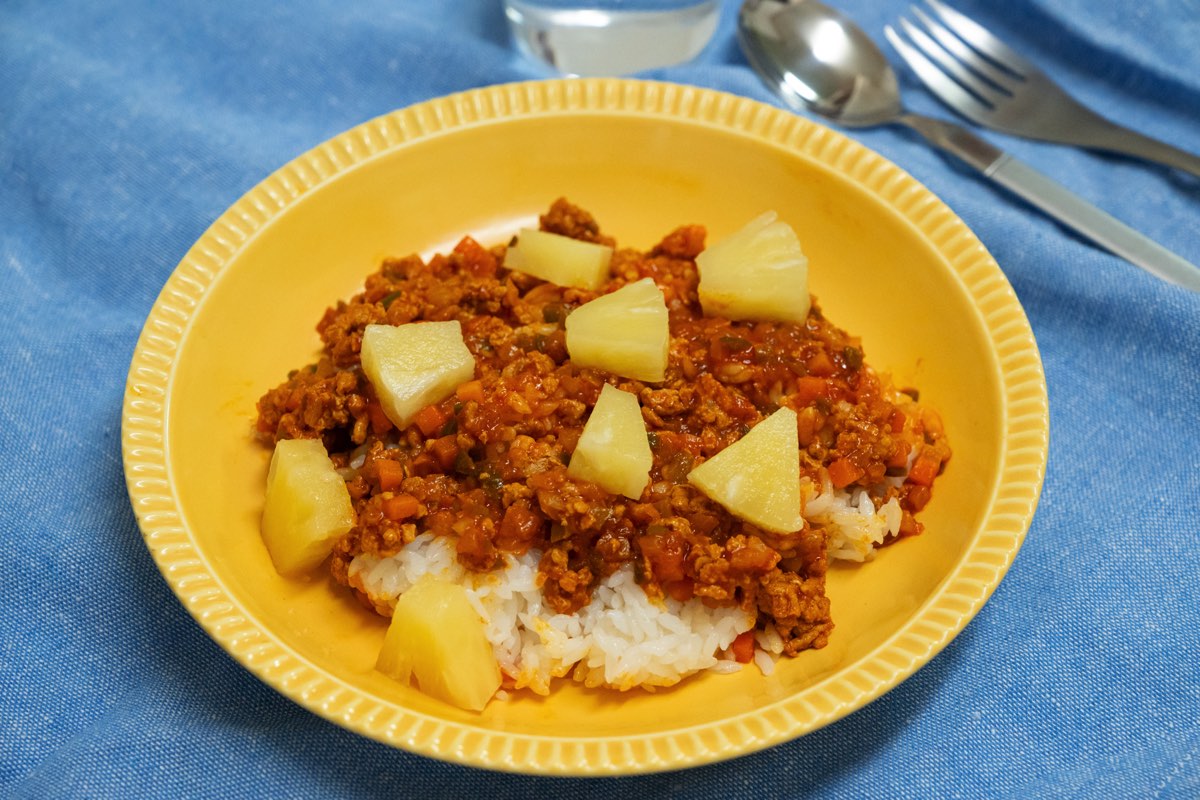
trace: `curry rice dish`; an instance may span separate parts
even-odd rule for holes
[[[266,446],[297,439],[321,443],[350,501],[345,527],[325,547],[332,576],[379,614],[390,618],[405,592],[430,578],[462,587],[490,645],[500,689],[548,693],[556,676],[618,689],[666,687],[699,670],[735,671],[753,660],[768,675],[777,659],[825,646],[835,627],[824,585],[830,559],[869,560],[876,548],[923,530],[917,518],[950,454],[939,416],[867,364],[860,341],[824,318],[816,299],[799,320],[714,316],[701,284],[706,232],[700,224],[676,228],[646,253],[616,246],[588,212],[559,199],[540,219],[539,231],[612,250],[597,288],[564,286],[511,267],[528,234],[489,249],[466,236],[449,254],[386,259],[355,297],[328,308],[316,327],[324,347],[317,362],[294,371],[259,400],[256,434]],[[657,289],[666,308],[665,365],[659,381],[580,363],[567,321],[586,304],[623,288],[628,295]],[[406,415],[376,387],[366,356],[372,339],[394,330],[425,330],[413,322],[459,323],[465,364],[444,395]],[[649,455],[630,492],[586,478],[584,448],[595,438],[584,431],[605,387],[639,411]],[[761,459],[756,466],[729,464],[749,482],[775,483],[768,427],[795,448],[796,480],[781,491],[799,493],[795,523],[757,523],[717,481],[703,482],[692,471],[743,440],[741,459]],[[635,315],[617,315],[607,329],[615,342]],[[779,487],[740,486],[751,498]],[[747,435],[761,424],[763,440],[750,447]],[[600,473],[612,466],[599,450]]]

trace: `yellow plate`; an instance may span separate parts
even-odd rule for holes
[[[131,362],[123,413],[123,447],[128,488],[146,544],[179,599],[217,642],[261,679],[301,705],[351,730],[413,752],[481,767],[547,774],[616,774],[671,769],[728,758],[800,736],[856,710],[900,682],[944,647],[984,604],[1015,556],[1034,512],[1044,472],[1048,429],[1044,376],[1032,332],[1011,287],[983,246],[945,205],[900,169],[853,141],[797,116],[738,97],[692,87],[625,80],[574,80],[502,85],[423,103],[359,125],[282,167],[227,210],[182,259],[152,309]],[[564,682],[550,698],[494,702],[480,715],[453,709],[372,670],[386,626],[328,579],[286,580],[277,577],[257,532],[268,453],[251,439],[256,398],[317,353],[314,326],[328,304],[354,293],[383,256],[448,249],[465,232],[490,243],[503,240],[562,195],[584,206],[622,243],[645,248],[678,224],[704,223],[715,240],[768,208],[795,226],[810,260],[811,286],[831,320],[863,337],[867,359],[942,411],[955,454],[924,515],[926,534],[885,550],[866,567],[835,567],[827,584],[837,627],[828,647],[781,663],[771,678],[751,667],[731,676],[705,675],[659,693],[591,691]]]

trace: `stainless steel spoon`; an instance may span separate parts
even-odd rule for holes
[[[1109,251],[1163,279],[1200,293],[1200,269],[1103,211],[1036,170],[1016,160],[959,125],[904,111],[895,74],[879,48],[848,17],[816,0],[744,0],[738,20],[738,40],[750,64],[769,87],[794,110],[814,112],[846,127],[866,127],[899,123],[919,133],[933,145],[953,155],[1056,220]]]

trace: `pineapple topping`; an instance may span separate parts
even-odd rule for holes
[[[481,711],[500,687],[501,675],[492,647],[486,636],[484,624],[461,585],[433,578],[426,575],[399,597],[376,666],[379,671],[406,684],[414,676],[422,692],[467,710]]]
[[[315,439],[285,439],[277,442],[269,468],[261,530],[264,542],[278,572],[289,577],[313,570],[329,555],[335,542],[355,524],[355,514],[345,482],[335,469],[322,443]]]
[[[607,370],[621,376],[652,383],[664,381],[669,349],[668,312],[661,289],[649,278],[644,278],[584,304],[572,312],[566,319],[566,345],[570,358],[578,365]]]
[[[621,494],[632,499],[638,499],[647,485],[652,464],[652,455],[638,401],[635,395],[605,384],[590,416],[583,429],[567,470],[572,477],[593,482],[610,492]]]
[[[522,229],[515,244],[509,247],[505,259],[505,264],[510,268],[562,286],[596,290],[608,279],[613,249],[605,245],[577,240],[562,235],[534,229]]]
[[[461,325],[457,320],[440,322],[416,322],[395,326],[377,324],[367,325],[362,338],[361,359],[363,371],[371,382],[387,417],[399,428],[407,427],[420,410],[449,396],[457,386],[474,378],[475,360],[463,339]]]
[[[699,299],[705,315],[740,320],[766,320],[802,322],[807,318],[810,304],[807,261],[794,230],[786,223],[778,220],[775,211],[768,211],[752,220],[739,230],[700,253],[696,259],[699,276]]]
[[[791,408],[783,407],[759,423],[744,436],[691,471],[687,476],[688,481],[731,513],[767,531],[782,534],[794,532],[802,528],[797,416]]]

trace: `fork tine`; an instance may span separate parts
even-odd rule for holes
[[[911,11],[933,36],[941,46],[974,73],[1005,93],[1012,94],[1016,78],[1009,72],[999,69],[987,58],[982,56],[944,26],[916,6],[912,6]],[[970,79],[963,79],[969,88],[973,88]]]
[[[1011,49],[980,24],[938,0],[925,0],[951,30],[978,51],[990,58],[997,64],[1008,69],[1016,75],[1028,75],[1038,72],[1037,68]]]
[[[947,104],[969,119],[982,123],[990,111],[988,107],[944,73],[918,49],[905,40],[891,25],[884,28],[886,37],[902,58],[924,83],[929,90]]]
[[[1002,99],[1001,94],[994,86],[986,82],[978,75],[950,54],[923,30],[901,16],[899,23],[910,42],[945,73],[986,105],[993,106],[998,99]]]

